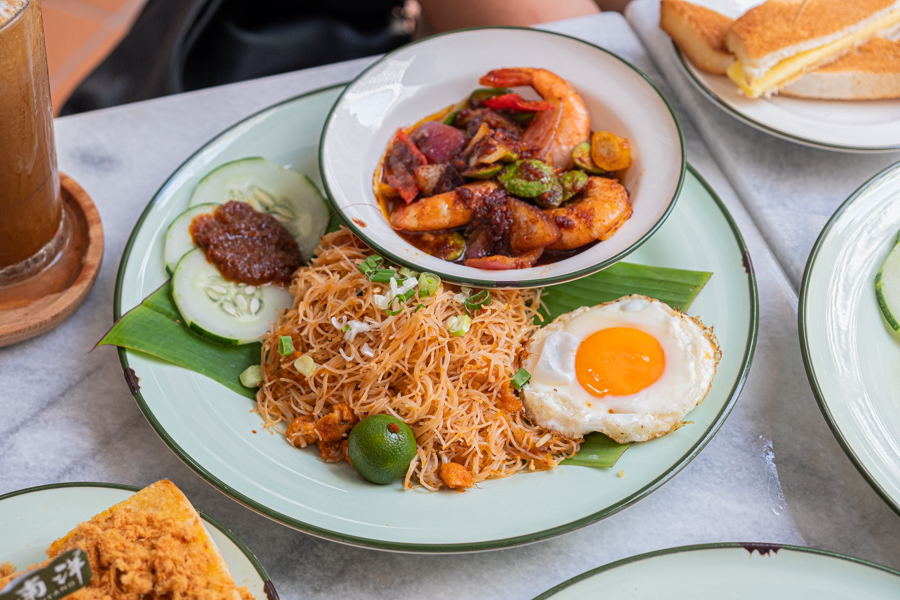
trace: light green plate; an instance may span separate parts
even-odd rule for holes
[[[698,598],[724,600],[871,600],[900,597],[900,572],[869,562],[833,553],[803,547],[762,544],[721,543],[673,548],[636,556],[603,566],[573,578],[539,596],[536,600],[582,600],[602,598],[626,598],[636,600],[694,600]]]
[[[280,436],[265,431],[250,401],[197,374],[131,351],[119,350],[123,366],[134,370],[141,384],[136,397],[149,422],[177,455],[210,483],[243,504],[283,524],[329,539],[387,550],[427,552],[453,552],[483,550],[531,542],[571,531],[615,513],[651,493],[687,464],[714,435],[734,403],[747,375],[758,329],[756,285],[741,237],[725,208],[693,171],[689,172],[678,205],[658,232],[628,259],[649,264],[712,271],[714,275],[690,311],[714,327],[724,354],[711,391],[703,404],[688,415],[693,424],[662,438],[630,447],[613,471],[567,466],[549,472],[520,474],[507,479],[488,481],[468,493],[404,491],[400,485],[378,486],[365,482],[345,465],[324,464],[314,450],[297,451]],[[136,226],[121,263],[115,302],[116,317],[133,307],[165,281],[162,246],[166,226],[186,207],[193,185],[215,165],[241,157],[259,155],[286,164],[317,179],[316,149],[322,122],[341,89],[333,88],[293,99],[258,114],[221,134],[180,167],[154,198]]]
[[[865,478],[891,507],[900,514],[900,336],[889,328],[879,310],[874,291],[874,278],[887,256],[900,229],[900,163],[878,174],[859,189],[837,210],[818,238],[807,264],[800,297],[799,327],[803,356],[809,380],[824,415],[839,442]]]
[[[0,496],[0,563],[10,561],[21,570],[47,559],[44,550],[55,540],[69,532],[79,523],[90,520],[93,516],[130,497],[140,488],[104,483],[66,483],[29,488]],[[205,514],[200,512],[207,530],[222,554],[237,585],[246,586],[257,600],[267,600],[266,584],[269,580],[268,575],[251,551],[226,528]],[[268,598],[277,600],[277,594]],[[272,584],[268,583],[270,590],[274,590]]]

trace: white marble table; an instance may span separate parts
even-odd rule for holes
[[[687,137],[689,160],[720,194],[737,222],[749,246],[758,277],[761,305],[759,341],[751,376],[732,414],[707,448],[673,480],[637,504],[605,520],[565,536],[524,547],[478,554],[443,556],[402,555],[348,547],[293,531],[258,516],[204,483],[155,436],[130,395],[114,349],[89,350],[111,325],[116,270],[128,235],[148,201],[170,173],[198,147],[228,125],[272,103],[323,86],[351,79],[371,61],[362,60],[66,118],[57,122],[60,167],[93,194],[106,228],[106,254],[98,282],[85,304],[61,328],[38,338],[0,351],[0,494],[31,486],[64,481],[109,481],[141,486],[170,477],[201,508],[233,530],[257,554],[284,598],[459,597],[529,598],[577,574],[610,561],[661,548],[715,541],[758,541],[803,544],[829,549],[900,567],[900,519],[877,498],[838,447],[815,405],[802,368],[796,333],[796,295],[744,207],[664,79],[660,77],[634,32],[619,14],[608,14],[552,24],[548,28],[580,37],[619,53],[645,71],[675,103]]]

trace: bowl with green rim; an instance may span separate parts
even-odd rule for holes
[[[354,80],[341,95],[326,120],[319,148],[321,178],[333,207],[356,234],[385,258],[411,269],[436,273],[444,279],[480,287],[521,288],[551,285],[583,277],[614,264],[639,247],[660,227],[674,206],[684,180],[686,163],[682,130],[672,108],[658,88],[636,67],[605,49],[565,35],[530,29],[509,27],[469,29],[431,37],[403,47],[382,57]],[[460,101],[480,86],[479,78],[493,69],[524,66],[548,69],[573,84],[589,110],[592,131],[609,130],[630,141],[633,162],[622,180],[634,209],[631,217],[611,238],[561,260],[524,269],[498,271],[479,269],[433,257],[409,244],[390,226],[375,196],[373,185],[375,172],[395,132]]]

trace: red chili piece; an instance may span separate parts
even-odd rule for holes
[[[496,109],[511,109],[520,111],[533,112],[551,110],[554,108],[550,103],[542,101],[527,101],[522,98],[516,93],[511,93],[483,100],[482,103],[486,106]]]

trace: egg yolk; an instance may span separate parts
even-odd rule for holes
[[[665,369],[665,355],[658,341],[652,336],[637,329],[625,327],[613,327],[596,332],[582,342],[578,348],[575,361],[577,379],[593,396],[602,397],[607,395],[622,396],[637,393],[657,381]]]

